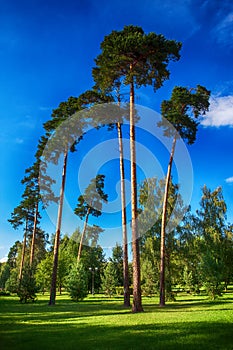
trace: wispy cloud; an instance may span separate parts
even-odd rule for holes
[[[228,95],[230,96],[216,97],[212,97],[210,100],[210,106],[209,110],[204,117],[201,123],[204,126],[213,126],[217,127],[224,126],[233,126],[233,95]]]
[[[226,96],[233,95],[233,80],[229,80],[229,81],[224,80],[223,82],[216,82],[216,86],[211,89],[212,91],[213,96],[219,97],[222,96]]]
[[[233,183],[233,175],[232,177],[226,178],[225,181],[227,183]]]
[[[16,138],[15,141],[16,144],[20,144],[24,143],[24,140],[20,138]]]
[[[52,107],[40,106],[39,109],[41,111],[50,111],[54,108]]]
[[[18,124],[19,128],[20,127],[31,129],[34,129],[36,126],[36,122],[35,118],[29,115],[26,115],[23,120],[21,120]]]
[[[213,33],[218,43],[223,44],[233,48],[233,12],[231,12],[221,21],[219,23],[214,29]]]
[[[228,51],[233,48],[233,4],[231,0],[227,0],[223,1],[222,7],[219,0],[191,0],[188,2],[190,7],[194,18],[200,25],[204,32],[208,33],[208,39],[213,45],[217,44],[220,46],[225,46]]]

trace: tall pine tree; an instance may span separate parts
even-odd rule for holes
[[[130,86],[130,139],[131,161],[131,203],[132,237],[133,263],[133,301],[132,312],[138,312],[143,311],[141,299],[140,274],[140,261],[137,220],[137,189],[136,166],[135,137],[135,86],[137,87],[149,85],[153,86],[155,90],[162,86],[164,80],[169,79],[169,73],[167,66],[170,60],[178,60],[180,56],[179,52],[181,44],[171,40],[167,40],[164,36],[153,33],[145,34],[142,28],[130,25],[131,26],[125,26],[123,30],[119,31],[114,31],[105,38],[101,45],[102,52],[95,60],[96,66],[93,70],[93,77],[99,88],[105,91],[112,91],[120,81],[124,85]]]

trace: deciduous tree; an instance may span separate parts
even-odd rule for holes
[[[201,260],[200,262],[202,282],[206,288],[207,292],[212,299],[215,299],[217,295],[221,295],[222,289],[221,282],[223,281],[224,271],[224,236],[226,225],[226,203],[225,203],[221,186],[212,191],[205,185],[202,190],[202,197],[200,203],[200,208],[197,212],[199,221],[198,225],[199,227],[199,233],[202,238],[200,242]]]

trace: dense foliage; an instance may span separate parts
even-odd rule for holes
[[[189,208],[180,225],[166,237],[167,252],[166,257],[166,300],[174,300],[177,289],[196,294],[205,291],[212,300],[222,294],[233,280],[233,226],[227,222],[227,209],[220,186],[212,191],[205,186],[202,190],[202,195],[199,208],[194,215]],[[101,246],[93,247],[83,245],[83,254],[79,264],[77,266],[77,255],[79,244],[80,231],[76,231],[71,237],[65,236],[61,239],[58,272],[57,287],[61,294],[66,289],[74,301],[82,300],[93,287],[93,272],[94,274],[94,290],[98,292],[102,291],[111,297],[119,288],[123,288],[123,266],[122,247],[117,244],[112,251],[112,256],[108,262],[105,258]],[[35,274],[31,271],[29,263],[25,264],[21,282],[19,286],[19,270],[22,252],[22,245],[18,241],[10,250],[7,262],[0,265],[0,283],[1,289],[18,294],[21,301],[26,302],[35,299],[36,291],[44,292],[49,291],[52,272],[52,247],[43,254],[43,258],[37,263]],[[141,257],[142,291],[144,295],[149,296],[159,292],[160,240],[161,214],[153,227],[141,237],[140,244]],[[154,196],[157,206],[162,199],[160,193],[164,183],[152,178],[143,183],[139,194],[141,207],[143,211],[143,201],[149,196]],[[170,190],[169,202],[171,212],[174,199],[178,194],[178,188],[173,185]],[[158,209],[154,208],[154,212]]]

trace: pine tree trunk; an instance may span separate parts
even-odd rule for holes
[[[88,219],[90,211],[90,208],[88,208],[87,214],[85,220],[83,229],[79,245],[79,247],[77,259],[78,263],[80,260],[82,248],[84,237],[86,230]]]
[[[137,219],[137,190],[136,167],[136,161],[135,138],[135,132],[134,101],[134,84],[133,81],[130,85],[130,144],[131,166],[131,201],[132,223],[132,241],[133,263],[133,299],[132,312],[142,312],[143,310],[142,306],[141,293],[140,268],[140,255],[138,234]]]
[[[175,135],[172,146],[167,172],[164,195],[163,204],[162,216],[161,229],[161,234],[160,255],[160,305],[161,307],[165,306],[165,252],[165,231],[166,225],[167,207],[168,199],[169,187],[171,176],[171,171],[173,160],[175,149],[176,144],[177,136]]]
[[[34,221],[33,230],[31,246],[30,259],[30,267],[34,266],[33,265],[34,258],[35,244],[36,233],[38,217],[38,201],[36,201],[35,212],[34,217]]]
[[[64,198],[64,194],[66,175],[68,151],[65,151],[64,156],[63,165],[62,176],[62,180],[60,192],[59,204],[58,209],[57,226],[56,230],[54,246],[53,265],[52,279],[51,281],[50,298],[49,305],[55,305],[56,293],[57,272],[58,266],[58,256],[59,250],[60,236],[62,217],[63,204]]]
[[[23,243],[21,259],[20,265],[19,278],[19,287],[20,287],[22,279],[24,263],[25,259],[26,245],[27,236],[28,226],[28,219],[26,219],[25,229]]]
[[[129,279],[128,256],[128,248],[127,229],[126,208],[125,191],[125,187],[124,180],[125,176],[124,163],[123,152],[122,131],[120,122],[117,123],[118,137],[119,146],[120,162],[120,170],[121,192],[121,197],[122,217],[122,221],[123,243],[123,269],[124,291],[124,304],[125,308],[130,306],[130,300]]]

